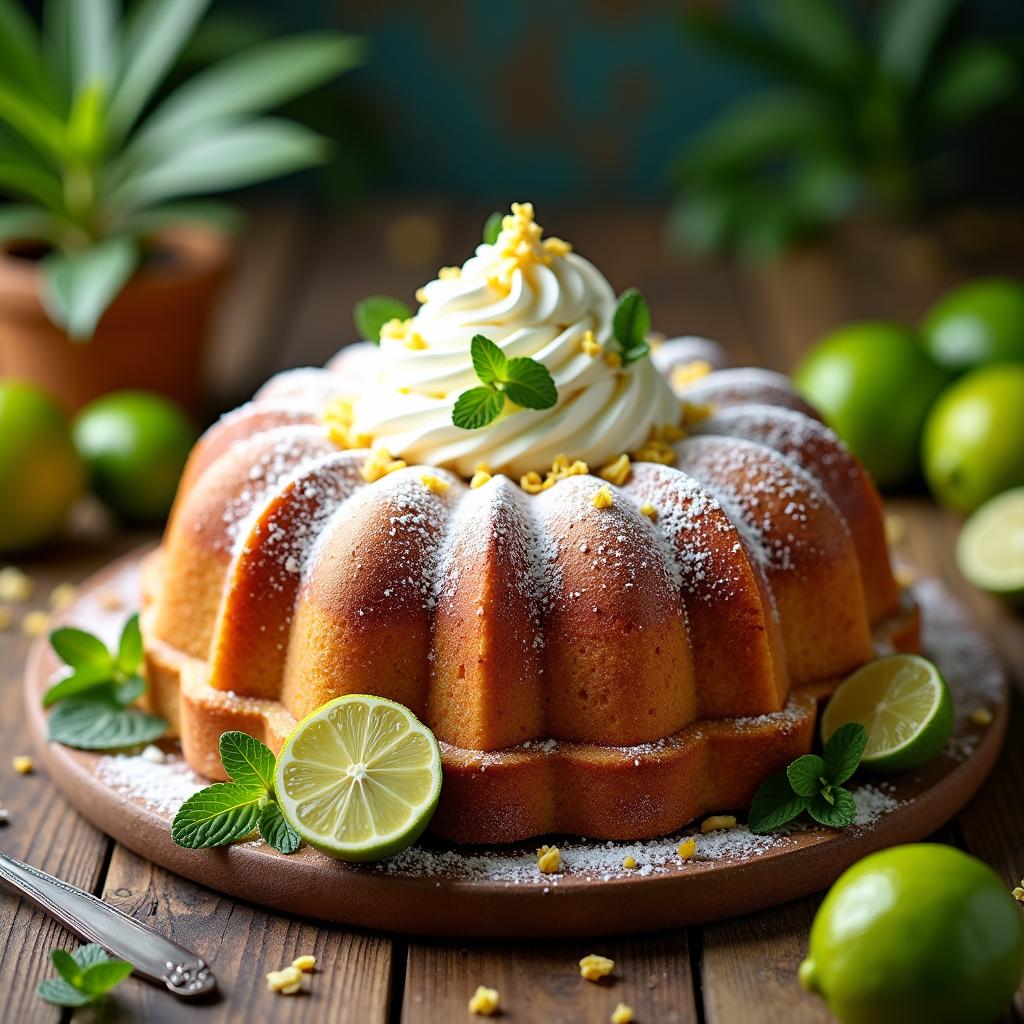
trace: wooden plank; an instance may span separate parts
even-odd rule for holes
[[[30,641],[18,627],[22,618],[29,610],[45,610],[50,592],[59,583],[79,580],[103,562],[140,542],[140,536],[127,534],[115,540],[102,539],[101,546],[79,542],[61,544],[46,555],[19,562],[35,583],[32,601],[12,607],[15,623],[0,635],[0,804],[9,810],[10,824],[0,827],[0,843],[6,852],[89,891],[97,891],[111,844],[105,836],[71,810],[41,772],[24,777],[13,773],[11,756],[30,752],[24,733],[21,674]],[[34,988],[42,978],[53,974],[48,955],[52,947],[75,948],[78,941],[47,917],[0,888],[0,989],[3,993],[4,1019],[30,1022],[57,1020],[58,1011],[37,999]]]
[[[219,981],[220,999],[205,1006],[185,1007],[159,988],[138,982],[119,990],[118,1001],[127,1019],[158,1022],[194,1019],[212,1023],[245,1020],[276,1022],[320,1020],[349,1024],[385,1024],[388,1018],[392,970],[392,941],[384,937],[352,932],[268,912],[228,898],[171,874],[117,845],[112,858],[102,894],[106,901],[203,957],[212,967]],[[309,953],[317,958],[317,970],[308,977],[305,992],[288,998],[266,990],[265,974]]]
[[[638,1023],[696,1024],[698,1017],[686,934],[681,932],[645,937],[610,939],[593,938],[555,942],[476,943],[471,947],[454,943],[412,943],[409,948],[401,1020],[404,1024],[446,1024],[467,1018],[467,1003],[479,984],[499,990],[503,1020],[524,1024],[542,1020],[547,1024],[578,1024],[582,1021],[606,1022],[620,1000],[633,1008]],[[616,961],[612,978],[607,982],[593,983],[580,978],[578,960],[590,953],[599,953]]]

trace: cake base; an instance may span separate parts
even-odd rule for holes
[[[428,840],[379,865],[349,866],[306,848],[287,858],[258,841],[205,851],[183,850],[171,842],[169,793],[198,784],[179,761],[159,767],[137,759],[79,752],[45,741],[45,717],[39,698],[59,664],[43,639],[31,649],[25,681],[29,726],[51,778],[80,813],[121,843],[158,864],[223,893],[283,911],[358,926],[421,934],[506,937],[570,935],[644,931],[710,921],[782,903],[829,885],[852,862],[881,847],[925,838],[947,821],[970,799],[994,765],[1007,726],[1008,684],[990,645],[937,584],[927,581],[914,588],[924,624],[923,652],[941,665],[957,702],[957,727],[945,752],[919,771],[856,787],[860,823],[843,831],[806,827],[775,837],[754,837],[742,829],[697,837],[697,858],[683,864],[674,853],[679,836],[645,843],[556,840],[562,851],[564,873],[544,876],[537,871],[532,843],[487,851]],[[127,614],[140,604],[140,568],[146,552],[136,552],[88,579],[62,619],[113,640]],[[971,711],[986,708],[993,717],[987,727],[971,723]],[[144,768],[148,782],[132,781],[135,768]],[[636,870],[621,867],[627,854],[636,859]],[[111,608],[113,595],[120,597],[121,608]]]

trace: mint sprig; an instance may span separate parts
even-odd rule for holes
[[[502,228],[503,214],[496,211],[491,214],[485,222],[482,234],[483,243],[492,245],[496,242]]]
[[[627,289],[620,297],[613,318],[613,334],[620,347],[620,354],[624,366],[643,358],[649,354],[650,348],[646,339],[651,327],[651,320],[649,306],[643,294],[636,288]]]
[[[138,616],[134,615],[125,623],[115,654],[100,639],[80,629],[65,627],[52,631],[50,639],[53,649],[71,670],[47,690],[42,701],[44,707],[53,707],[48,722],[48,739],[68,746],[89,750],[110,750],[150,743],[167,731],[167,722],[162,718],[132,706],[147,690],[142,673],[143,651]]]
[[[453,408],[452,420],[456,426],[466,429],[477,429],[494,421],[504,410],[507,398],[520,407],[538,410],[553,407],[557,401],[557,389],[550,373],[542,363],[527,357],[508,358],[494,342],[482,335],[477,334],[471,340],[471,356],[474,368],[481,385],[462,393]]]
[[[213,784],[190,797],[179,809],[172,823],[172,839],[178,845],[192,850],[228,845],[246,837],[258,829],[265,841],[275,849],[286,854],[296,852],[302,840],[286,821],[277,804],[274,788],[275,756],[266,745],[245,733],[234,731],[222,734],[219,745],[221,761],[230,778],[230,782]]]
[[[412,310],[401,300],[385,295],[372,295],[356,303],[353,312],[354,322],[360,338],[379,345],[381,327],[391,319],[405,320],[413,315]]]
[[[70,953],[62,949],[51,950],[51,960],[58,973],[58,977],[45,979],[37,987],[38,996],[51,1004],[63,1007],[76,1008],[96,1003],[104,999],[109,992],[132,973],[134,967],[126,961],[110,958],[100,945],[88,944]]]
[[[759,788],[752,802],[748,817],[749,828],[753,833],[764,834],[773,831],[792,821],[805,812],[819,824],[837,828],[849,827],[856,819],[856,805],[853,795],[842,786],[856,771],[867,743],[867,732],[861,723],[850,722],[837,729],[825,746],[822,756],[814,754],[803,755],[792,762],[786,770],[768,778]]]

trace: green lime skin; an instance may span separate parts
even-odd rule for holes
[[[930,489],[939,502],[961,513],[969,513],[991,497],[1013,487],[1024,485],[1024,363],[1003,363],[980,368],[959,379],[944,392],[929,414],[922,441],[922,463]]]
[[[800,967],[799,979],[806,989],[821,995],[842,1024],[990,1024],[1013,997],[1024,969],[1024,918],[1005,885],[986,864],[952,847],[935,844],[916,844],[897,847],[868,856],[846,871],[834,884],[819,909],[811,929],[808,957]]]
[[[1024,361],[1024,283],[1004,278],[986,278],[973,281],[949,292],[930,309],[923,320],[922,329],[925,347],[936,362],[956,374],[989,363],[1007,361]]]
[[[121,391],[104,396],[84,407],[73,423],[73,442],[89,467],[94,491],[124,522],[139,525],[158,524],[165,519],[171,507],[182,471],[197,436],[196,426],[179,407],[160,395],[139,391]]]
[[[848,324],[825,336],[801,363],[793,376],[796,386],[867,467],[879,487],[891,487],[914,479],[919,475],[918,456],[921,432],[927,412],[946,382],[947,376],[929,357],[911,331],[896,323],[867,321]]]
[[[72,442],[65,417],[59,407],[47,394],[28,384],[10,379],[0,380],[0,553],[14,553],[35,547],[52,538],[60,529],[72,504],[85,488],[85,470]]]

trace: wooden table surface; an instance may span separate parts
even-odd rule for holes
[[[94,893],[187,946],[211,963],[221,983],[223,998],[209,1006],[189,1008],[134,978],[121,985],[106,1020],[285,1021],[442,1024],[471,1020],[465,1004],[479,983],[500,989],[505,1021],[571,1024],[606,1022],[618,1000],[631,1004],[640,1024],[781,1022],[807,1024],[831,1019],[820,1001],[804,994],[795,980],[818,897],[707,927],[619,939],[508,943],[413,941],[290,918],[231,900],[156,868],[107,838],[68,808],[44,775],[16,776],[9,757],[27,750],[19,681],[28,642],[17,623],[29,608],[43,608],[54,585],[79,579],[149,536],[92,529],[21,565],[37,583],[32,603],[15,608],[15,625],[0,634],[0,805],[9,809],[10,823],[0,829],[0,848]],[[617,288],[636,285],[648,295],[660,330],[712,336],[726,343],[735,360],[787,369],[818,334],[843,318],[889,315],[913,321],[941,289],[973,273],[997,269],[1021,272],[1020,251],[1008,248],[1006,224],[961,217],[928,234],[858,225],[826,248],[807,248],[768,270],[685,263],[667,252],[656,211],[642,209],[613,213],[592,208],[539,212],[543,223],[601,266]],[[210,369],[221,407],[242,399],[275,369],[323,361],[351,336],[352,302],[376,291],[408,296],[442,264],[461,262],[475,243],[487,210],[458,211],[435,203],[370,208],[335,225],[313,215],[271,210],[254,217],[217,330]],[[918,494],[887,501],[905,528],[897,549],[921,571],[945,579],[990,634],[1007,663],[1018,695],[1024,683],[1024,619],[963,583],[952,554],[958,522]],[[1018,698],[1001,764],[978,798],[938,836],[985,859],[1011,887],[1024,874],[1024,718]],[[54,1021],[60,1014],[33,994],[39,978],[49,974],[48,951],[75,941],[47,918],[0,891],[0,1018],[18,1022]],[[305,953],[315,953],[319,965],[308,994],[286,998],[265,991],[264,974]],[[616,960],[614,985],[594,985],[577,977],[577,960],[594,951]],[[1024,1019],[1024,997],[1020,994],[1009,1020]]]

